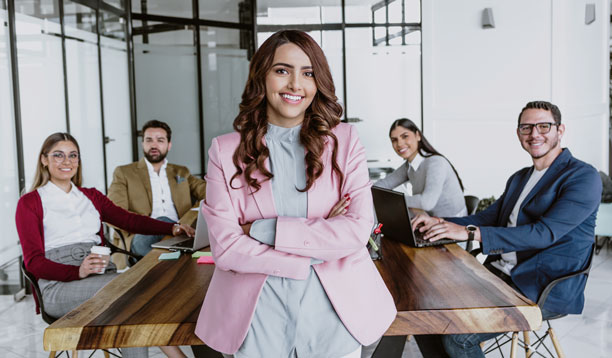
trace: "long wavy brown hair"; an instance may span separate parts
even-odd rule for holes
[[[327,139],[333,140],[332,163],[333,170],[338,176],[341,184],[345,178],[337,163],[337,153],[338,145],[336,137],[331,130],[339,124],[343,108],[338,104],[333,81],[327,60],[322,50],[314,40],[304,32],[293,30],[283,30],[274,34],[263,43],[253,56],[250,65],[248,78],[239,108],[239,113],[233,124],[234,129],[240,133],[241,141],[233,155],[233,162],[237,170],[230,180],[230,184],[237,177],[244,173],[247,184],[258,192],[262,185],[252,176],[257,170],[266,178],[262,181],[270,180],[274,175],[265,167],[265,162],[269,155],[269,150],[264,144],[263,139],[267,131],[267,105],[265,79],[273,65],[273,61],[277,48],[288,43],[294,44],[304,51],[311,61],[317,91],[311,104],[306,110],[300,133],[300,141],[307,151],[305,156],[307,180],[305,188],[297,189],[302,192],[308,191],[323,172],[323,163],[321,159]]]

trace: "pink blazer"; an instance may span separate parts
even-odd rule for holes
[[[373,205],[364,149],[354,128],[350,125],[342,123],[332,130],[338,139],[337,162],[344,174],[344,182],[340,183],[333,172],[331,163],[332,141],[328,141],[322,157],[324,165],[324,172],[308,192],[308,218],[278,217],[275,247],[262,244],[243,233],[240,225],[260,219],[277,217],[270,181],[263,182],[260,190],[256,192],[246,186],[243,177],[236,178],[230,187],[230,180],[235,171],[232,156],[240,140],[238,132],[214,138],[209,153],[206,200],[202,208],[209,229],[211,248],[216,265],[198,320],[195,333],[209,346],[223,353],[233,354],[239,349],[247,334],[261,289],[268,275],[301,280],[308,277],[311,257],[326,261],[314,268],[335,310],[350,333],[363,345],[371,344],[383,334],[395,318],[396,310],[394,301],[365,248],[373,222]],[[331,209],[346,192],[351,196],[349,211],[344,215],[325,220]]]

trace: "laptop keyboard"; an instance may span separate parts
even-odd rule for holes
[[[423,238],[416,238],[416,243],[418,247],[423,247],[439,245],[441,244],[437,242],[433,242],[426,240],[421,239]]]
[[[423,233],[417,230],[415,232],[414,230],[414,235],[417,247],[421,247],[436,246],[452,243],[456,242],[455,240],[449,239],[441,239],[433,242],[426,240],[423,239]]]

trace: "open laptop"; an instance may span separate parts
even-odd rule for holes
[[[207,225],[201,210],[202,201],[198,210],[198,214],[195,231],[195,235],[192,239],[185,235],[181,235],[165,240],[160,241],[150,246],[156,248],[169,249],[167,250],[178,251],[193,252],[210,245]]]
[[[377,187],[372,187],[373,199],[378,222],[383,224],[382,231],[384,237],[406,244],[412,247],[421,247],[441,245],[458,242],[451,239],[442,239],[432,242],[423,239],[421,232],[412,229],[411,218],[409,210],[407,209],[403,193]]]

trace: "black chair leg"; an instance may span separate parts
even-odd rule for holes
[[[213,349],[206,345],[200,345],[198,346],[191,346],[191,348],[195,358],[223,358],[223,355],[219,352]]]
[[[383,336],[373,354],[371,358],[401,358],[402,354],[406,341],[407,336]]]

